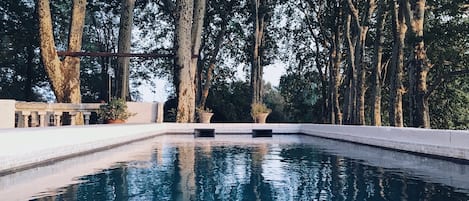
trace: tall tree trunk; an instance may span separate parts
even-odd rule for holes
[[[358,43],[356,46],[357,50],[361,50],[356,52],[356,58],[357,56],[356,62],[357,72],[356,99],[355,104],[356,102],[355,110],[356,108],[355,115],[355,124],[361,125],[365,125],[365,101],[366,85],[365,87],[366,79],[366,65],[364,60],[363,62],[364,56],[365,46],[365,42],[368,30],[368,26],[361,28],[360,33],[358,39]]]
[[[131,43],[131,39],[133,20],[133,16],[135,4],[135,0],[122,0],[122,8],[121,13],[119,33],[118,42],[118,53],[130,53]],[[121,98],[125,100],[130,100],[129,83],[129,70],[130,57],[118,57],[117,74],[116,78],[118,84],[116,94],[116,96]]]
[[[402,11],[403,7],[399,4],[398,0],[394,0],[393,5],[393,33],[394,43],[392,55],[391,70],[391,92],[389,114],[390,124],[391,126],[402,127],[404,126],[403,120],[402,101],[402,97],[404,92],[405,92],[402,81],[403,77],[404,57],[405,36],[407,29]]]
[[[202,2],[195,2],[194,19],[191,36],[192,36],[192,51],[191,66],[196,69],[195,81],[196,85],[195,84],[196,92],[196,105],[198,106],[200,102],[202,86],[201,87],[202,82],[201,69],[202,71],[203,62],[199,61],[199,57],[201,46],[201,36],[203,28],[204,17],[206,6],[204,1]]]
[[[179,0],[176,2],[177,6],[177,22],[176,26],[177,32],[176,36],[177,46],[176,44],[177,49],[176,64],[178,73],[177,77],[178,79],[177,84],[178,90],[178,104],[176,121],[182,123],[189,123],[195,121],[196,93],[196,83],[197,63],[200,49],[202,28],[203,28],[203,20],[205,15],[206,1],[204,0],[196,0],[194,5],[194,0]]]
[[[50,9],[49,0],[38,0],[39,30],[40,45],[42,60],[58,103],[81,103],[80,80],[80,58],[67,56],[62,62],[58,56],[54,40],[51,14]],[[81,51],[82,39],[86,7],[86,0],[74,0],[72,11],[68,45],[68,51],[73,52],[77,52]],[[76,124],[83,124],[83,116],[79,114],[76,120]]]
[[[326,77],[327,71],[327,65],[325,70],[323,71],[319,56],[316,56],[315,59],[316,67],[321,79],[321,95],[323,100],[322,101],[323,106],[321,108],[321,116],[322,114],[321,121],[323,123],[330,123],[328,120],[327,116],[328,106],[328,91],[327,86],[328,88],[327,75]],[[311,34],[312,34],[315,41],[315,46],[317,55],[320,55],[320,45],[319,38],[311,29]]]
[[[385,37],[383,33],[387,14],[387,10],[385,9],[385,5],[387,5],[387,0],[379,0],[378,3],[377,24],[376,35],[377,40],[375,41],[374,48],[374,52],[372,72],[373,81],[374,85],[372,88],[372,95],[373,101],[371,124],[375,126],[382,126],[381,113],[381,101],[382,73],[383,63],[382,65],[383,45]]]
[[[254,41],[252,53],[251,70],[251,88],[252,98],[251,103],[262,103],[263,82],[262,79],[263,73],[263,69],[261,61],[262,56],[260,51],[263,42],[265,23],[265,12],[262,8],[266,4],[265,0],[252,0],[254,17]]]
[[[328,48],[327,37],[318,33],[323,32],[324,28],[321,21],[323,21],[322,17],[320,13],[324,13],[321,7],[318,7],[318,10],[314,11],[318,14],[317,19],[313,20],[306,15],[305,16],[307,21],[308,29],[314,40],[315,46],[316,55],[315,60],[316,68],[318,72],[321,79],[321,87],[322,105],[320,115],[321,113],[321,123],[331,123],[329,116],[330,107],[329,100],[329,93],[328,95],[329,89],[328,74],[330,65],[321,62],[321,47]],[[316,7],[315,3],[311,1],[307,1],[310,7]],[[313,24],[316,24],[320,27],[313,26]],[[319,28],[319,32],[315,31]],[[321,2],[318,4],[324,4]]]
[[[341,5],[337,5],[336,10],[336,23],[337,27],[334,32],[334,36],[331,54],[331,58],[332,66],[330,69],[331,81],[330,87],[331,93],[331,122],[335,124],[342,124],[342,114],[340,109],[339,96],[339,89],[341,77],[340,72],[340,68],[342,60],[342,47],[341,49],[342,41],[342,31],[341,27],[343,26],[341,22],[342,20],[342,9]]]
[[[80,80],[80,57],[65,57],[63,66],[66,76],[66,87],[64,101],[62,102],[81,103]],[[69,45],[68,51],[73,52],[77,52],[81,51],[83,30],[86,8],[86,0],[74,0],[73,3],[71,25],[69,33]]]
[[[39,32],[42,60],[51,83],[57,102],[64,103],[81,103],[80,84],[80,59],[77,57],[66,56],[64,61],[60,61],[55,47],[49,1],[47,0],[38,0],[39,25],[40,33]],[[75,52],[81,51],[81,46],[86,4],[86,0],[74,0],[73,4],[71,24],[69,35],[68,51]]]
[[[376,7],[376,3],[375,0],[368,0],[366,6],[365,10],[365,14],[360,15],[359,9],[356,8],[352,1],[353,0],[348,0],[348,6],[353,17],[353,21],[355,22],[357,35],[355,43],[353,47],[355,48],[354,54],[349,57],[355,56],[354,66],[356,70],[353,74],[356,81],[355,90],[355,105],[353,108],[353,124],[365,125],[365,101],[366,85],[365,87],[366,79],[366,65],[364,60],[365,56],[366,39],[368,34],[370,19]],[[352,48],[348,51],[352,52]]]
[[[178,7],[177,16],[176,33],[177,51],[176,66],[178,73],[178,104],[176,121],[182,123],[193,122],[195,115],[195,85],[193,75],[195,75],[195,69],[191,69],[192,48],[191,35],[192,31],[193,7],[194,5],[192,0],[177,0],[177,9]]]
[[[417,127],[430,128],[430,121],[428,100],[426,99],[427,95],[427,76],[431,66],[430,62],[427,59],[423,35],[424,35],[424,19],[426,0],[417,0],[412,4],[407,0],[401,0],[402,5],[407,24],[411,26],[411,35],[410,39],[413,43],[413,55],[411,58],[409,65],[409,80],[413,81],[409,83],[410,97],[410,110],[411,126]]]
[[[352,30],[351,23],[352,19],[350,13],[346,19],[345,33],[345,37],[347,41],[348,53],[348,65],[347,69],[345,73],[345,81],[344,83],[346,87],[345,88],[343,108],[343,120],[344,124],[351,124],[355,122],[356,100],[356,82],[357,80],[355,56],[355,45],[354,41],[356,41],[356,37]]]
[[[198,105],[199,108],[205,108],[206,101],[208,97],[210,87],[211,87],[212,82],[213,72],[216,66],[215,64],[216,60],[216,58],[220,50],[224,37],[227,28],[227,24],[228,20],[224,19],[223,20],[220,31],[219,32],[216,39],[215,40],[215,47],[211,55],[208,69],[207,69],[205,77],[205,82],[202,88],[200,102]]]

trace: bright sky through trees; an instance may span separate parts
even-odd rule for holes
[[[155,92],[152,92],[150,85],[144,84],[137,89],[142,93],[142,101],[147,102],[165,102],[168,97],[168,91],[171,86],[166,79],[156,79],[156,85]],[[265,67],[264,76],[265,83],[270,82],[274,86],[278,86],[281,75],[285,73],[284,63],[279,62]],[[244,80],[245,76],[241,65],[238,69],[237,75],[238,79]]]

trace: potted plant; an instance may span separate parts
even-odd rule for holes
[[[131,113],[127,111],[127,107],[126,102],[124,99],[113,99],[107,103],[100,106],[98,113],[99,118],[105,123],[110,124],[121,123],[125,123],[125,119],[126,120],[130,117],[136,115],[133,113]]]
[[[270,114],[271,110],[272,109],[266,108],[268,107],[264,104],[260,103],[253,103],[255,104],[251,104],[251,115],[254,120],[255,123],[266,123],[267,116]]]
[[[210,123],[210,121],[213,115],[212,110],[209,108],[205,108],[200,107],[196,108],[196,109],[198,117],[199,123]]]

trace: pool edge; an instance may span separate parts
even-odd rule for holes
[[[297,133],[378,147],[452,159],[459,159],[469,161],[469,131],[442,130],[407,128],[360,126],[345,126],[314,124],[260,124],[238,123],[210,124],[186,124],[165,123],[161,124],[132,124],[118,125],[72,126],[56,128],[0,129],[0,176],[5,175],[40,166],[47,165],[62,160],[112,148],[161,135],[172,134],[190,134],[196,129],[211,128],[218,134],[248,134],[254,129],[271,129],[274,134],[286,134]]]

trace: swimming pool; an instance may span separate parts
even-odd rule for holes
[[[115,149],[63,161],[56,165],[40,167],[25,173],[19,173],[9,177],[24,178],[24,185],[16,185],[19,189],[6,189],[18,194],[28,190],[28,199],[79,200],[469,200],[469,165],[349,143],[302,135],[275,135],[271,138],[253,138],[249,135],[218,135],[214,138],[195,138],[190,135],[165,135]],[[59,172],[74,172],[71,181],[60,182],[56,185],[43,188],[38,186],[41,182],[50,184],[54,178],[63,178]],[[27,184],[40,191],[31,193],[25,186]],[[32,176],[41,171],[45,172],[35,180]],[[93,161],[109,160],[94,166]],[[2,178],[0,178],[0,189],[2,189]],[[4,187],[9,185],[3,182]]]

